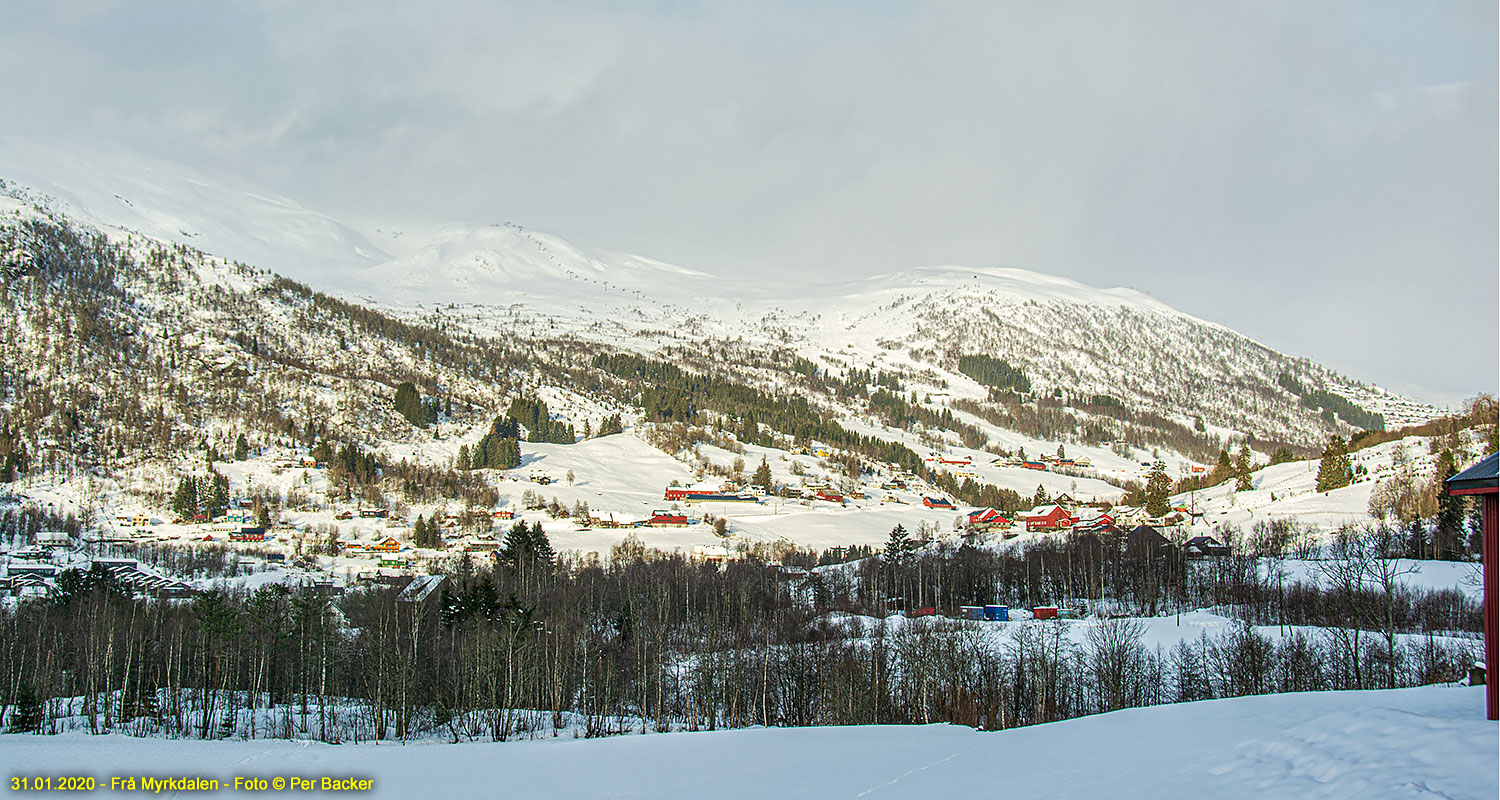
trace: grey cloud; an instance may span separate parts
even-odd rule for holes
[[[1126,285],[1354,375],[1443,400],[1497,388],[1496,12],[1493,3],[991,3],[969,4],[619,4],[111,3],[0,8],[0,85],[15,111],[0,121],[0,133],[89,137],[245,175],[330,214],[380,221],[512,219],[590,244],[723,271],[755,266],[771,276],[853,276],[933,262],[1020,266],[1101,285]],[[1479,343],[1460,356],[1439,344],[1450,336]]]

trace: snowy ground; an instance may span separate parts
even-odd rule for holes
[[[781,797],[834,798],[1042,797],[1127,800],[1173,798],[1496,798],[1498,727],[1483,719],[1481,688],[1425,687],[1405,690],[1272,695],[1135,709],[991,734],[953,726],[836,727],[747,730],[511,743],[341,745],[278,741],[170,741],[77,733],[51,737],[9,734],[0,739],[0,760],[8,776],[92,775],[108,797],[110,776],[204,777],[232,785],[234,777],[372,778],[375,797],[555,796],[559,797],[748,798]]]

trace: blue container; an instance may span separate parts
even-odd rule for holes
[[[992,621],[1009,621],[1009,610],[1007,606],[999,605],[987,605],[983,607],[983,618]]]
[[[985,608],[980,606],[961,606],[962,618],[970,620],[981,620],[985,619]]]

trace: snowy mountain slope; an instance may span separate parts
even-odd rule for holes
[[[1226,438],[1250,437],[1314,447],[1350,426],[1303,404],[1277,383],[1284,374],[1315,390],[1360,400],[1412,422],[1436,411],[1341,377],[1305,359],[1285,356],[1221,326],[1182,314],[1134,290],[1097,288],[1016,268],[921,267],[850,283],[770,285],[750,279],[728,280],[642,257],[593,252],[513,223],[370,229],[368,238],[349,225],[228,181],[124,156],[75,155],[61,147],[8,138],[0,141],[0,172],[13,194],[109,229],[128,229],[281,272],[319,288],[415,321],[464,328],[486,336],[567,335],[644,353],[669,345],[706,348],[727,340],[763,350],[782,346],[838,376],[851,368],[887,370],[942,409],[958,399],[987,404],[989,391],[955,369],[958,355],[985,353],[1025,371],[1039,400],[1029,418],[1005,423],[1045,439],[1097,443],[1111,438],[1156,439],[1181,453],[1193,447],[1194,428]],[[1119,404],[1120,414],[1096,406],[1099,399]],[[772,371],[762,377],[772,384],[783,379]]]
[[[320,284],[353,270],[388,261],[390,257],[349,226],[303,207],[292,200],[263,192],[231,177],[204,175],[179,166],[143,159],[124,153],[78,152],[53,143],[18,137],[0,137],[0,178],[22,191],[23,195],[73,219],[104,227],[137,232],[161,241],[183,243],[209,253]]]
[[[374,781],[369,797],[477,796],[493,792],[500,775],[509,794],[581,797],[647,796],[661,798],[908,798],[1009,796],[1123,800],[1210,796],[1226,800],[1272,797],[1406,797],[1493,798],[1500,789],[1495,770],[1496,728],[1483,719],[1483,689],[1431,686],[1411,689],[1266,695],[1133,709],[1000,732],[982,732],[955,726],[873,726],[781,728],[505,743],[328,745],[274,740],[224,741],[169,740],[112,735],[4,736],[8,756],[37,775],[93,774],[104,797],[124,794],[109,788],[109,776],[197,776],[232,783],[236,776],[363,777]]]

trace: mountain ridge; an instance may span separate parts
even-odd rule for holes
[[[304,240],[318,243],[312,252],[291,252],[251,266],[313,264],[277,272],[412,321],[438,319],[485,335],[511,334],[528,326],[646,352],[687,341],[742,341],[765,348],[783,347],[830,370],[884,369],[909,375],[912,390],[981,403],[994,398],[956,369],[958,355],[981,352],[1010,361],[1033,377],[1037,390],[1070,406],[1109,396],[1182,428],[1313,444],[1348,426],[1312,420],[1277,383],[1288,374],[1301,383],[1392,414],[1392,423],[1419,422],[1436,415],[1436,409],[1338,375],[1308,359],[1288,356],[1223,325],[1188,315],[1134,289],[1091,287],[1070,279],[1012,267],[922,266],[846,282],[813,281],[769,287],[747,279],[726,279],[648,258],[584,250],[559,237],[508,223],[377,229],[367,239],[354,228],[285,200],[266,204],[263,195],[244,189],[221,189],[186,170],[157,170],[135,161],[101,189],[79,189],[80,175],[65,177],[72,200],[57,201],[12,179],[11,140],[0,140],[0,172],[14,198],[60,209],[71,219],[175,242],[244,262],[235,250],[297,249]],[[196,196],[238,198],[223,208],[196,208],[202,231],[180,231],[181,216],[155,213],[148,204],[173,193],[172,181],[189,184]],[[1090,413],[1072,412],[1074,421],[1049,432],[1061,437],[1083,435]],[[148,200],[131,200],[119,186],[141,185]],[[305,220],[268,239],[266,233],[288,218]],[[101,204],[123,214],[91,214]],[[128,227],[120,221],[156,226],[155,231]]]

